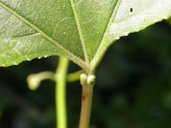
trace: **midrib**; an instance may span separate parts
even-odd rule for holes
[[[78,15],[75,5],[73,0],[70,0],[71,6],[74,16],[75,21],[77,26],[77,28],[80,38],[83,50],[84,54],[84,57],[87,64],[89,64],[89,60],[87,48],[85,40],[83,34],[81,26]]]

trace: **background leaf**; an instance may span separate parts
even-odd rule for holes
[[[167,19],[171,14],[171,0],[142,0],[138,1],[126,0],[88,0],[84,1],[76,0],[61,0],[57,1],[55,0],[0,0],[0,41],[1,45],[0,50],[3,51],[0,57],[0,66],[7,66],[17,64],[25,60],[30,60],[34,58],[53,55],[62,55],[66,56],[73,61],[86,70],[89,70],[87,65],[91,64],[92,70],[97,66],[108,47],[116,40],[123,36],[125,36],[132,32],[136,32],[141,30],[154,23],[163,19]]]
[[[167,20],[170,25],[171,25],[171,17]]]

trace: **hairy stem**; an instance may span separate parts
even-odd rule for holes
[[[67,124],[66,107],[66,86],[67,72],[69,61],[67,58],[61,57],[60,56],[59,63],[57,70],[55,74],[55,78],[56,84],[55,90],[56,106],[56,116],[57,128],[67,128]]]

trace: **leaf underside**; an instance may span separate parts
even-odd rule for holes
[[[67,57],[86,70],[88,64],[95,68],[98,64],[108,47],[116,40],[123,36],[126,36],[130,33],[139,31],[154,23],[168,18],[171,14],[171,0],[0,0],[0,66],[5,66],[16,65],[23,61],[54,55],[61,55]]]

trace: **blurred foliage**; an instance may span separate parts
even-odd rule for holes
[[[97,82],[95,86],[94,93],[93,106],[91,124],[92,128],[171,128],[171,46],[171,28],[165,21],[152,26],[145,30],[138,33],[135,33],[121,39],[114,44],[108,51],[97,70]],[[45,59],[37,60],[30,62],[25,62],[19,65],[6,68],[0,68],[0,128],[55,128],[55,118],[54,87],[54,83],[50,81],[44,81],[39,89],[35,91],[30,91],[27,86],[26,79],[29,74],[48,70],[55,71],[57,60],[56,56]],[[67,85],[67,107],[69,128],[76,128],[79,122],[80,102],[81,88],[78,81]],[[70,68],[70,72],[80,69],[75,65],[71,64]]]
[[[171,26],[171,16],[167,21]]]

